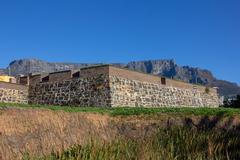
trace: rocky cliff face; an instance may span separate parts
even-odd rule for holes
[[[23,59],[19,60],[16,60],[10,63],[8,67],[10,70],[11,75],[15,76],[21,74],[25,75],[31,73],[36,73],[49,72],[53,72],[57,71],[74,69],[88,66],[92,65],[96,65],[96,64],[78,63],[52,63],[36,59]]]
[[[133,70],[166,77],[185,81],[186,82],[205,85],[213,87],[219,87],[220,95],[233,95],[240,94],[240,88],[237,84],[226,81],[216,79],[210,71],[192,67],[186,66],[180,66],[175,63],[174,60],[150,60],[146,61],[135,61],[124,64],[118,63],[112,64],[119,67],[127,68]],[[16,60],[10,63],[9,67],[11,75],[26,74],[30,73],[49,72],[72,69],[80,68],[93,65],[97,65],[101,64],[77,63],[52,63],[39,60],[35,59],[24,59],[20,60]],[[0,72],[1,74],[1,69]]]
[[[211,72],[207,70],[204,70],[187,66],[179,66],[172,60],[150,60],[148,61],[129,62],[126,67],[130,69],[139,71],[151,74],[168,77],[170,78],[183,80],[183,81],[191,83],[196,83],[205,85],[211,82],[215,79]]]

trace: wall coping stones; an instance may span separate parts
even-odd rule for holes
[[[0,82],[0,88],[2,88],[6,89],[4,88],[9,89],[23,90],[27,90],[28,88],[28,86],[27,85],[23,85],[14,83],[4,82]]]

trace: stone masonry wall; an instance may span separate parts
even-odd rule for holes
[[[112,101],[111,102],[113,107],[125,106],[134,107],[178,107],[182,106],[201,107],[219,107],[218,96],[216,90],[210,89],[202,90],[197,87],[190,89],[179,88],[166,85],[162,85],[158,84],[128,79],[117,76],[110,76],[110,84]]]
[[[73,79],[51,82],[39,83],[35,85],[29,85],[29,102],[35,104],[39,104],[62,105],[83,106],[110,107],[110,96],[109,79],[107,74],[95,74],[95,76],[89,77],[71,78]]]
[[[48,80],[41,82],[41,76],[32,76],[29,78],[30,82],[29,91],[29,103],[38,104],[62,105],[83,106],[110,107],[120,107],[124,106],[133,107],[178,107],[182,106],[199,107],[218,107],[219,105],[217,90],[212,88],[207,88],[205,87],[168,79],[163,84],[162,77],[154,76],[106,65],[104,66],[100,66],[81,69],[73,72],[73,71],[53,73],[49,76],[55,77],[53,81],[50,77]]]
[[[28,87],[23,85],[19,85],[10,83],[0,82],[0,102],[9,103],[21,103],[25,104],[28,103]]]

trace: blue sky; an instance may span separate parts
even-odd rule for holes
[[[125,62],[134,60],[163,59],[174,59],[179,65],[189,65],[211,70],[217,78],[229,80],[240,84],[239,60],[240,56],[240,0],[63,0],[40,0],[36,1],[30,0],[0,0],[0,67],[6,67],[11,60],[22,58],[39,58],[44,60],[62,62]]]

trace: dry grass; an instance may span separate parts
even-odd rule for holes
[[[239,110],[212,109],[176,108],[147,109],[145,108],[124,108],[114,109],[61,107],[57,106],[43,106],[0,104],[0,159],[7,160],[21,159],[23,155],[25,159],[32,157],[39,159],[92,159],[191,159],[234,159],[239,158],[238,150],[240,146],[239,134],[240,116],[237,114]]]
[[[76,145],[68,149],[61,152],[52,152],[50,155],[42,157],[36,157],[33,159],[46,160],[107,160],[194,160],[216,160],[240,159],[240,136],[237,130],[222,131],[206,130],[201,130],[183,127],[180,128],[175,128],[159,129],[156,135],[150,138],[134,140],[130,139],[120,139],[109,142],[102,142],[94,140],[89,141],[86,145]],[[32,159],[26,154],[24,158],[26,160]]]

